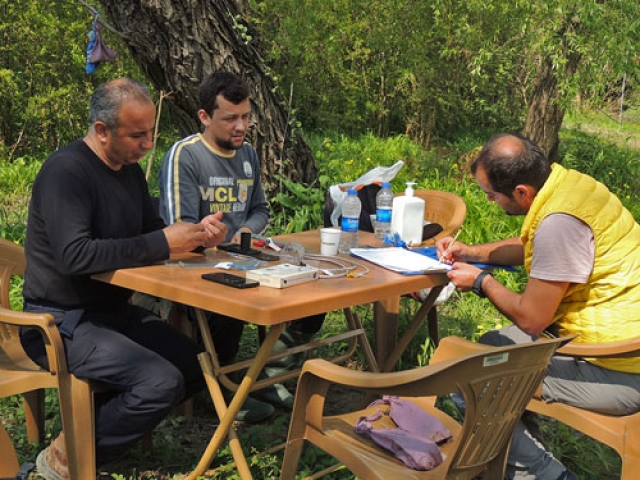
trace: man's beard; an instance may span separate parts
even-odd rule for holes
[[[227,140],[219,138],[216,138],[216,144],[221,148],[227,150],[237,150],[241,147],[243,142],[239,145],[234,144],[232,140],[230,139]]]

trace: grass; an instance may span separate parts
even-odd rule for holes
[[[404,190],[404,181],[417,181],[417,187],[450,191],[464,197],[468,208],[467,219],[459,240],[469,243],[487,242],[518,234],[522,218],[506,217],[495,205],[487,203],[485,196],[468,175],[469,161],[489,135],[467,135],[456,142],[425,151],[405,138],[399,137],[383,140],[368,134],[356,139],[334,135],[309,135],[309,142],[316,155],[321,188],[290,184],[276,201],[282,207],[274,213],[275,233],[316,227],[322,225],[322,204],[327,186],[356,178],[377,165],[391,165],[401,158],[406,164],[393,182],[394,192]],[[620,129],[615,120],[601,112],[570,114],[561,135],[561,151],[565,165],[592,175],[606,184],[632,212],[636,219],[640,218],[640,180],[639,161],[640,115],[637,110],[630,109],[625,112],[625,122]],[[199,399],[194,420],[171,416],[159,426],[154,435],[155,450],[150,453],[136,448],[117,464],[108,466],[112,478],[121,480],[137,478],[177,479],[193,468],[216,422],[206,399]],[[612,450],[554,421],[543,421],[542,430],[554,454],[584,480],[605,480],[619,478],[620,460]],[[0,236],[22,243],[24,239],[27,204],[32,180],[42,159],[22,159],[11,164],[0,162]],[[439,309],[439,336],[457,335],[474,340],[487,331],[504,325],[507,321],[486,301],[473,296],[454,293],[453,297]],[[21,461],[33,461],[40,446],[27,443],[20,398],[0,399],[1,420],[16,443]],[[260,449],[285,438],[288,419],[286,412],[280,412],[272,421],[257,427],[241,427],[240,435],[245,444]],[[409,368],[427,363],[432,349],[425,326],[418,334],[401,360],[401,368]],[[278,478],[281,453],[272,453],[250,460],[255,478]],[[326,467],[332,460],[314,449],[305,449],[301,473]],[[55,394],[47,395],[47,436],[55,436],[60,428]],[[526,281],[525,273],[498,272],[498,279],[514,291],[521,291]],[[341,314],[333,312],[327,316],[322,335],[341,328],[343,321]],[[405,301],[402,306],[400,325],[401,330],[417,307],[415,302]],[[210,471],[206,478],[238,478],[234,470]],[[367,307],[358,307],[367,329],[371,327],[372,311]],[[248,353],[254,348],[256,340],[245,334],[242,349]],[[215,460],[221,465],[232,460],[226,447]],[[13,306],[19,307],[20,285],[14,285],[12,292]],[[348,471],[340,470],[327,478],[353,479]],[[361,365],[359,358],[354,367]]]

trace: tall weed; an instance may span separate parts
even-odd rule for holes
[[[26,225],[28,206],[31,195],[31,187],[36,175],[42,165],[40,159],[20,157],[11,162],[0,158],[0,237],[23,244],[26,233]]]

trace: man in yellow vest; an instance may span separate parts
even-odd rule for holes
[[[576,342],[591,343],[619,341],[637,336],[640,329],[640,229],[631,214],[606,187],[589,176],[549,162],[539,147],[528,139],[516,134],[498,134],[488,140],[470,170],[489,201],[495,202],[507,215],[525,215],[520,236],[492,243],[471,246],[445,238],[438,242],[439,255],[453,265],[448,277],[461,292],[471,291],[490,300],[514,325],[484,335],[479,342],[494,345],[528,342],[545,333],[558,336],[577,334]],[[640,410],[640,358],[624,358],[613,360],[577,360],[567,357],[554,357],[543,383],[542,395],[545,400],[562,402],[590,410],[623,416]],[[577,478],[528,434],[523,425],[519,425],[513,440],[508,463],[508,477],[519,479],[565,480]],[[465,262],[479,262],[503,265],[523,265],[530,277],[522,294],[507,289],[487,272]]]

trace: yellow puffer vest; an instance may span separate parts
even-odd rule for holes
[[[550,176],[535,198],[523,224],[521,236],[525,250],[525,267],[530,273],[534,233],[542,220],[549,214],[562,213],[572,215],[589,225],[595,235],[595,259],[594,268],[587,284],[571,284],[554,317],[554,327],[559,335],[579,334],[575,342],[592,343],[619,341],[640,335],[640,228],[631,214],[605,186],[587,175],[554,164]],[[640,374],[640,357],[602,360],[588,359],[591,363],[610,369]]]

